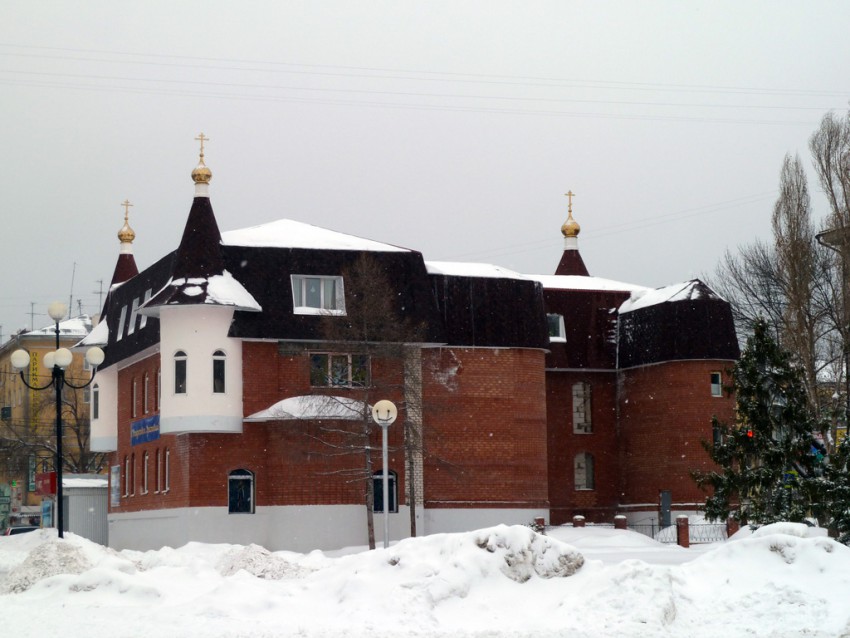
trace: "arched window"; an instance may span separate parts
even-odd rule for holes
[[[157,370],[156,386],[155,393],[156,408],[157,412],[160,408],[161,396],[161,370],[159,367]]]
[[[254,474],[248,470],[242,469],[238,469],[230,472],[228,479],[228,509],[229,513],[254,513]]]
[[[590,383],[580,382],[572,385],[573,433],[592,433],[591,387]]]
[[[135,480],[136,460],[135,453],[132,453],[130,459],[129,474],[128,478],[129,486],[129,496],[135,496]]]
[[[145,373],[143,379],[143,414],[147,414],[149,411],[149,377],[148,373]]]
[[[135,418],[137,416],[138,394],[138,388],[137,379],[133,376],[131,386],[131,416]]]
[[[383,469],[373,473],[374,504],[373,511],[382,513],[384,512],[383,495]],[[389,513],[395,513],[398,511],[397,488],[397,475],[395,471],[390,470],[388,474],[388,481]]]
[[[175,394],[187,394],[187,356],[185,352],[179,349],[174,356],[174,366]]]
[[[225,393],[225,372],[226,356],[223,350],[218,349],[213,354],[213,393]]]
[[[167,493],[170,489],[170,450],[166,447],[164,458],[164,478],[163,493]]]
[[[143,455],[142,463],[141,490],[141,494],[148,494],[148,480],[149,458],[149,454],[146,450]]]
[[[576,490],[591,490],[595,489],[594,464],[594,458],[590,453],[584,452],[576,455],[574,459],[574,481]]]
[[[157,447],[155,454],[155,493],[159,493],[161,491],[162,481],[162,461],[161,450]]]
[[[123,496],[125,497],[129,496],[130,467],[130,460],[128,456],[124,456],[124,475]]]
[[[92,387],[91,398],[91,418],[95,420],[99,419],[99,385],[95,383]]]

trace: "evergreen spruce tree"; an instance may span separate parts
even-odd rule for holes
[[[733,371],[733,387],[737,402],[737,423],[731,425],[714,421],[714,442],[703,442],[707,452],[719,468],[714,471],[694,473],[694,478],[700,486],[713,488],[705,503],[706,516],[712,520],[725,520],[728,516],[743,523],[759,525],[780,521],[799,521],[818,513],[818,489],[823,483],[819,477],[820,467],[814,452],[816,444],[813,434],[820,429],[808,406],[802,371],[792,364],[789,353],[783,350],[770,335],[765,321],[758,320],[743,352]]]
[[[827,526],[836,532],[838,541],[846,545],[850,545],[850,437],[845,436],[842,441],[830,455],[828,461],[824,467],[824,475],[822,481],[822,491],[827,517]]]

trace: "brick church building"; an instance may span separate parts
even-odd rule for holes
[[[288,220],[221,234],[211,204],[202,140],[200,163],[192,173],[196,191],[178,248],[140,272],[135,263],[128,217],[119,234],[120,252],[101,320],[83,343],[103,345],[107,356],[92,386],[92,449],[110,453],[109,540],[113,547],[144,549],[195,541],[261,544],[270,549],[308,550],[367,543],[366,485],[382,476],[381,430],[368,421],[370,405],[383,398],[399,406],[399,418],[389,429],[390,537],[467,530],[499,523],[529,523],[537,516],[558,524],[578,514],[601,522],[623,513],[634,523],[661,522],[673,513],[694,512],[704,498],[689,476],[710,462],[699,441],[711,439],[711,416],[730,419],[735,404],[723,391],[728,369],[739,354],[729,306],[697,279],[658,290],[591,277],[578,250],[579,227],[569,207],[563,256],[553,275],[525,275],[488,265],[425,261],[421,253]],[[373,509],[383,512],[382,492],[376,488]],[[381,320],[364,308],[379,308]]]

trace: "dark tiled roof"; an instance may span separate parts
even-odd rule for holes
[[[589,276],[589,273],[578,250],[569,249],[564,251],[560,261],[555,272],[556,275],[568,275]]]

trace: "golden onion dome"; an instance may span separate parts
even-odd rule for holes
[[[561,228],[561,231],[565,238],[572,238],[577,237],[580,232],[580,226],[574,219],[572,215],[572,198],[575,194],[570,191],[565,195],[569,198],[568,213],[568,218]]]
[[[125,208],[124,224],[117,234],[118,237],[121,243],[132,243],[136,236],[136,234],[130,226],[128,222],[129,207],[133,205],[126,199],[122,204]]]
[[[192,178],[195,184],[207,184],[210,182],[212,175],[211,170],[205,165],[204,158],[204,142],[210,140],[201,132],[199,136],[194,139],[200,141],[200,156],[198,164],[192,172]]]

